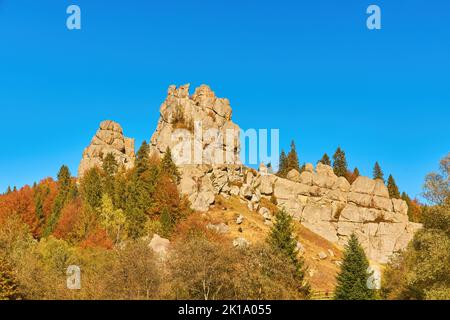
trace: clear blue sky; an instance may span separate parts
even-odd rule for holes
[[[301,162],[316,162],[324,152],[332,154],[338,145],[345,149],[350,167],[357,166],[363,174],[370,175],[375,161],[379,161],[386,175],[392,173],[401,188],[414,196],[419,195],[425,174],[437,167],[438,162],[450,149],[450,2],[446,0],[355,0],[265,1],[261,0],[139,1],[74,0],[70,1],[0,0],[0,130],[2,141],[0,156],[0,191],[10,185],[21,186],[55,174],[62,164],[67,164],[75,174],[82,153],[102,120],[111,119],[121,123],[127,135],[141,141],[150,138],[156,126],[159,107],[165,96],[168,85],[190,83],[194,86],[206,83],[220,96],[229,98],[234,110],[234,120],[243,128],[280,128],[282,146],[287,149],[292,138],[296,140]],[[366,27],[366,7],[373,2],[382,8],[382,31],[369,31]],[[66,7],[71,4],[80,5],[82,12],[82,31],[66,30]]]

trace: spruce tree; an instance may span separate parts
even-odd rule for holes
[[[275,222],[271,230],[268,241],[271,246],[275,251],[280,252],[291,260],[296,269],[297,278],[300,289],[305,295],[309,295],[310,288],[305,279],[306,268],[305,267],[303,258],[299,258],[297,254],[297,242],[294,236],[294,227],[292,217],[283,209],[277,213]]]
[[[400,193],[395,181],[392,175],[389,175],[389,176],[387,184],[388,191],[391,198],[396,198],[396,199],[400,198]]]
[[[108,153],[103,160],[102,167],[103,170],[106,175],[111,176],[115,176],[115,175],[118,171],[119,166],[117,161],[112,153]]]
[[[105,193],[108,194],[111,199],[115,198],[114,197],[115,191],[114,192],[115,176],[118,171],[118,163],[112,153],[108,153],[104,159],[103,162],[102,167],[104,176],[103,187]]]
[[[84,203],[88,205],[90,209],[95,211],[100,208],[102,198],[103,190],[102,179],[100,170],[96,167],[95,167],[88,170],[84,175],[80,185],[81,194],[83,199]]]
[[[153,195],[156,190],[156,185],[161,173],[161,169],[159,165],[150,163],[149,150],[148,144],[144,141],[141,146],[136,156],[135,166],[131,174],[130,180],[126,182],[125,192],[126,196],[124,212],[127,219],[129,234],[130,237],[137,238],[143,235],[146,221],[153,205]]]
[[[58,172],[57,177],[58,192],[54,202],[51,214],[48,220],[45,228],[43,234],[44,237],[49,236],[53,232],[54,228],[58,222],[61,211],[67,202],[72,199],[76,196],[76,188],[72,180],[71,175],[69,168],[65,165],[63,165]]]
[[[376,162],[373,169],[373,179],[381,179],[384,183],[384,175],[380,166],[378,162]]]
[[[286,154],[284,150],[282,150],[280,156],[279,165],[279,169],[277,175],[281,177],[285,177],[287,173],[286,171],[287,169],[287,158]]]
[[[287,164],[286,175],[290,171],[294,169],[298,171],[299,172],[301,171],[299,161],[298,155],[296,149],[295,143],[293,140],[291,143],[291,149],[287,156]]]
[[[148,170],[149,166],[149,151],[150,153],[149,147],[146,141],[143,141],[143,142],[136,155],[135,166],[135,171],[136,175],[140,176],[141,175],[146,171]]]
[[[170,148],[168,147],[161,162],[161,166],[162,172],[168,175],[174,182],[179,183],[181,178],[180,174],[176,165],[173,160]]]
[[[6,194],[10,194],[12,191],[10,186],[8,186],[6,193]]]
[[[339,146],[333,156],[333,169],[335,174],[339,177],[346,177],[348,171],[347,166],[347,162],[346,158],[345,153]]]
[[[331,166],[331,161],[328,155],[327,154],[326,152],[323,156],[318,162],[323,164],[326,165]]]
[[[162,236],[167,238],[170,237],[173,231],[174,227],[176,223],[176,219],[171,213],[168,208],[163,208],[160,218],[160,221],[162,229]]]
[[[335,290],[335,300],[371,300],[375,298],[373,290],[369,289],[367,283],[370,276],[368,272],[369,264],[368,260],[355,234],[352,234],[346,246],[343,254],[343,258],[340,271],[337,277],[337,286]]]

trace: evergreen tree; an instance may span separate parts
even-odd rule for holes
[[[337,286],[335,292],[335,300],[369,300],[374,299],[374,291],[368,288],[367,283],[370,276],[368,272],[369,262],[355,234],[352,234],[350,239],[347,244],[343,256],[343,260],[341,265],[341,269],[337,277]]]
[[[162,229],[162,236],[167,238],[170,237],[173,231],[174,227],[176,223],[176,219],[171,213],[168,208],[163,208],[160,218],[160,221]]]
[[[20,293],[18,287],[18,283],[14,275],[12,266],[5,257],[0,254],[0,300],[20,300],[21,298]]]
[[[17,187],[15,185],[13,188],[13,192],[17,192]]]
[[[12,191],[10,186],[8,186],[6,193],[6,194],[10,194]]]
[[[106,175],[111,176],[115,176],[118,171],[119,166],[117,161],[112,153],[108,153],[103,160],[102,167],[103,170]]]
[[[300,289],[305,295],[309,295],[310,288],[305,279],[306,268],[305,267],[303,258],[298,258],[297,249],[297,242],[294,236],[294,227],[292,217],[283,209],[278,212],[276,216],[276,220],[271,230],[268,241],[271,246],[275,251],[280,252],[291,260],[296,269],[297,277]]]
[[[100,170],[96,167],[94,167],[85,172],[84,176],[81,182],[80,187],[81,192],[84,203],[88,205],[90,209],[96,211],[100,207],[101,203],[102,196],[103,190],[102,179]]]
[[[360,176],[360,173],[358,168],[356,166],[353,171],[353,174],[352,174],[355,180],[356,180],[356,178]]]
[[[392,198],[396,198],[396,199],[400,198],[400,193],[395,181],[392,175],[389,175],[387,186],[389,192],[389,196]]]
[[[149,145],[144,141],[141,146],[136,156],[135,166],[132,172],[129,180],[126,184],[125,191],[126,196],[124,210],[127,220],[130,237],[137,238],[143,235],[146,221],[154,203],[152,198],[154,193],[156,190],[156,186],[161,173],[161,169],[159,165],[150,162],[149,151]]]
[[[60,214],[65,204],[76,196],[76,189],[75,185],[72,180],[70,171],[67,166],[63,165],[60,169],[57,175],[57,179],[58,193],[55,199],[52,210],[51,214],[47,222],[47,224],[44,230],[43,235],[45,237],[49,236],[53,231],[59,219]]]
[[[326,152],[323,156],[318,162],[323,164],[326,165],[331,166],[331,161],[327,153]]]
[[[346,158],[345,153],[339,146],[333,156],[333,169],[335,174],[339,177],[346,177],[348,169],[347,168],[347,162]]]
[[[102,167],[104,175],[103,188],[105,193],[108,194],[111,199],[114,198],[115,190],[114,192],[115,182],[115,175],[117,174],[118,170],[118,163],[112,153],[108,153],[104,159],[103,162]]]
[[[144,172],[148,170],[149,166],[149,154],[150,150],[148,145],[146,141],[143,141],[143,142],[136,155],[135,168],[135,174],[138,176],[142,175]]]
[[[279,175],[281,177],[285,177],[287,173],[287,158],[286,154],[284,150],[282,150],[280,156],[279,165],[279,169],[277,175]]]
[[[378,162],[376,162],[373,169],[373,179],[381,179],[384,183],[384,175],[380,166]]]
[[[181,178],[181,177],[177,167],[173,160],[170,148],[168,147],[164,156],[161,162],[161,166],[162,172],[168,175],[178,184]]]
[[[291,143],[291,149],[287,156],[287,168],[286,175],[290,171],[294,169],[300,172],[300,167],[298,155],[296,149],[295,143],[293,140]]]

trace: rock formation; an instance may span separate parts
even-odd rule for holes
[[[273,212],[264,207],[262,199],[275,202],[279,208],[283,208],[297,220],[312,231],[332,242],[344,246],[352,233],[357,235],[369,258],[374,262],[385,263],[394,252],[405,248],[420,225],[408,221],[407,204],[402,200],[390,198],[387,188],[381,180],[374,180],[360,176],[350,185],[346,178],[336,176],[331,167],[318,163],[315,169],[312,164],[306,164],[303,173],[293,170],[289,172],[286,179],[275,176],[263,164],[258,171],[244,167],[240,161],[240,128],[231,121],[232,112],[228,99],[217,98],[208,86],[203,85],[197,88],[192,96],[189,95],[189,85],[178,87],[170,86],[167,97],[160,109],[160,117],[156,131],[151,139],[150,152],[162,156],[169,147],[181,174],[180,191],[188,197],[194,210],[207,212],[219,194],[225,197],[238,197],[247,204],[249,209],[259,212],[266,223],[271,225]],[[115,122],[105,121],[84,153],[79,169],[80,176],[89,168],[100,164],[108,152],[112,152],[120,164],[130,169],[134,162],[134,140],[124,137],[121,127]],[[244,246],[244,241],[239,240],[236,246]]]
[[[230,167],[226,166],[212,168],[203,176],[202,186],[209,186],[211,194],[226,196],[236,195],[248,203],[249,208],[256,211],[266,213],[267,209],[262,206],[261,199],[265,198],[269,200],[275,198],[279,209],[283,208],[297,220],[309,229],[330,241],[339,245],[344,246],[352,233],[356,234],[370,259],[377,262],[386,263],[391,255],[396,251],[404,249],[421,225],[408,221],[406,201],[398,199],[390,199],[387,188],[381,180],[373,180],[366,177],[358,177],[351,186],[345,178],[336,176],[331,167],[319,163],[315,169],[311,164],[307,164],[305,172],[300,173],[292,173],[290,176],[294,181],[266,173],[262,174],[241,166]],[[233,191],[234,186],[240,191]],[[204,202],[205,208],[208,202]]]
[[[239,136],[240,128],[231,121],[232,111],[228,99],[217,98],[214,93],[208,86],[204,85],[197,88],[192,96],[189,95],[189,85],[177,87],[171,85],[168,90],[168,95],[160,109],[160,117],[157,128],[151,139],[151,152],[159,154],[165,153],[168,147],[171,149],[176,165],[192,165],[209,164],[213,165],[224,164],[235,164],[240,163],[240,141]]]
[[[109,153],[112,153],[118,163],[128,169],[133,167],[135,158],[134,149],[134,139],[124,137],[122,128],[119,124],[109,120],[102,122],[99,128],[88,147],[84,151],[78,170],[78,176],[82,177],[85,172],[93,167],[102,165],[104,157]]]

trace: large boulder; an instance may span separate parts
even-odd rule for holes
[[[126,169],[131,169],[134,165],[135,158],[134,147],[134,139],[125,137],[121,126],[117,123],[110,120],[102,122],[94,137],[93,137],[89,146],[84,150],[81,162],[80,162],[78,170],[78,176],[82,177],[86,171],[94,167],[101,167],[104,159],[108,154],[112,154],[120,166],[122,166]]]
[[[162,156],[170,147],[175,162],[179,165],[191,165],[206,164],[211,165],[234,164],[240,164],[240,128],[231,121],[232,111],[228,100],[216,97],[215,93],[206,85],[202,85],[196,89],[193,95],[189,96],[189,84],[178,87],[174,86],[169,86],[167,98],[160,107],[160,117],[157,128],[151,139],[151,152]]]
[[[157,254],[162,258],[166,258],[170,244],[170,240],[161,237],[157,234],[154,234],[153,238],[152,239],[149,244],[149,247]]]

